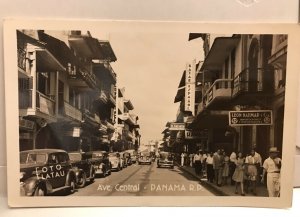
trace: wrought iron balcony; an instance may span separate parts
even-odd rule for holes
[[[203,98],[204,100],[204,105],[207,107],[216,102],[220,101],[229,100],[231,99],[232,87],[232,79],[217,79],[209,88],[206,92]]]
[[[271,86],[268,87],[267,83],[264,84],[260,79],[259,81],[259,74],[266,73],[268,73],[268,70],[261,68],[255,68],[251,69],[249,68],[244,69],[239,75],[236,76],[233,82],[233,89],[232,96],[233,98],[240,94],[245,93],[260,93],[264,92],[269,91]]]

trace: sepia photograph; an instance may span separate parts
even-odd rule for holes
[[[264,206],[256,201],[266,201],[265,206],[290,206],[292,186],[290,182],[286,183],[283,177],[292,177],[293,161],[286,155],[293,152],[295,145],[289,142],[295,140],[294,123],[285,112],[288,107],[291,112],[297,107],[293,102],[287,100],[294,90],[286,94],[286,87],[297,85],[298,79],[295,71],[287,70],[289,52],[297,47],[289,47],[291,34],[289,27],[282,30],[278,26],[265,28],[252,26],[248,30],[215,25],[189,24],[182,28],[185,23],[125,22],[99,22],[76,26],[76,22],[56,27],[49,20],[49,25],[22,25],[14,23],[7,28],[11,48],[6,67],[6,74],[15,85],[13,99],[16,106],[9,112],[16,123],[10,122],[15,143],[8,144],[8,159],[15,162],[10,166],[18,173],[8,179],[19,184],[12,186],[14,195],[20,202],[17,206],[39,206],[38,201],[46,202],[52,200],[52,205],[59,205],[58,201],[69,200],[65,205],[76,205],[78,201],[100,197],[99,203],[81,203],[82,206],[90,206],[107,201],[106,204],[119,205],[121,200],[141,200],[127,205],[178,205],[167,198],[192,201],[187,205],[200,206],[210,201],[210,205]]]

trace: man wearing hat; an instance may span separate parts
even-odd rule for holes
[[[263,164],[263,169],[262,180],[260,181],[264,182],[265,173],[267,173],[267,186],[269,197],[279,197],[280,193],[280,174],[281,164],[281,160],[278,156],[279,150],[278,152],[277,147],[271,147],[269,151],[269,158],[266,159]]]

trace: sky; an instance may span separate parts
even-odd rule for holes
[[[144,32],[126,31],[110,33],[98,31],[91,31],[92,36],[101,40],[109,40],[117,58],[117,61],[111,64],[117,75],[117,84],[118,88],[125,87],[125,98],[130,99],[134,106],[133,113],[139,116],[139,120],[141,139],[141,144],[147,144],[151,140],[161,140],[163,136],[162,132],[165,128],[166,122],[175,120],[177,111],[180,103],[173,103],[181,77],[187,63],[195,59],[198,61],[203,60],[202,55],[202,41],[199,39],[188,41],[189,32],[183,33],[149,32]]]

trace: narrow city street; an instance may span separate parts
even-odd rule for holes
[[[112,173],[111,175],[104,178],[96,178],[94,183],[90,184],[74,193],[72,196],[159,196],[210,196],[215,195],[200,185],[199,181],[190,175],[182,171],[176,166],[172,169],[166,168],[157,168],[155,162],[150,165],[141,165],[135,164],[123,169],[122,171]]]

